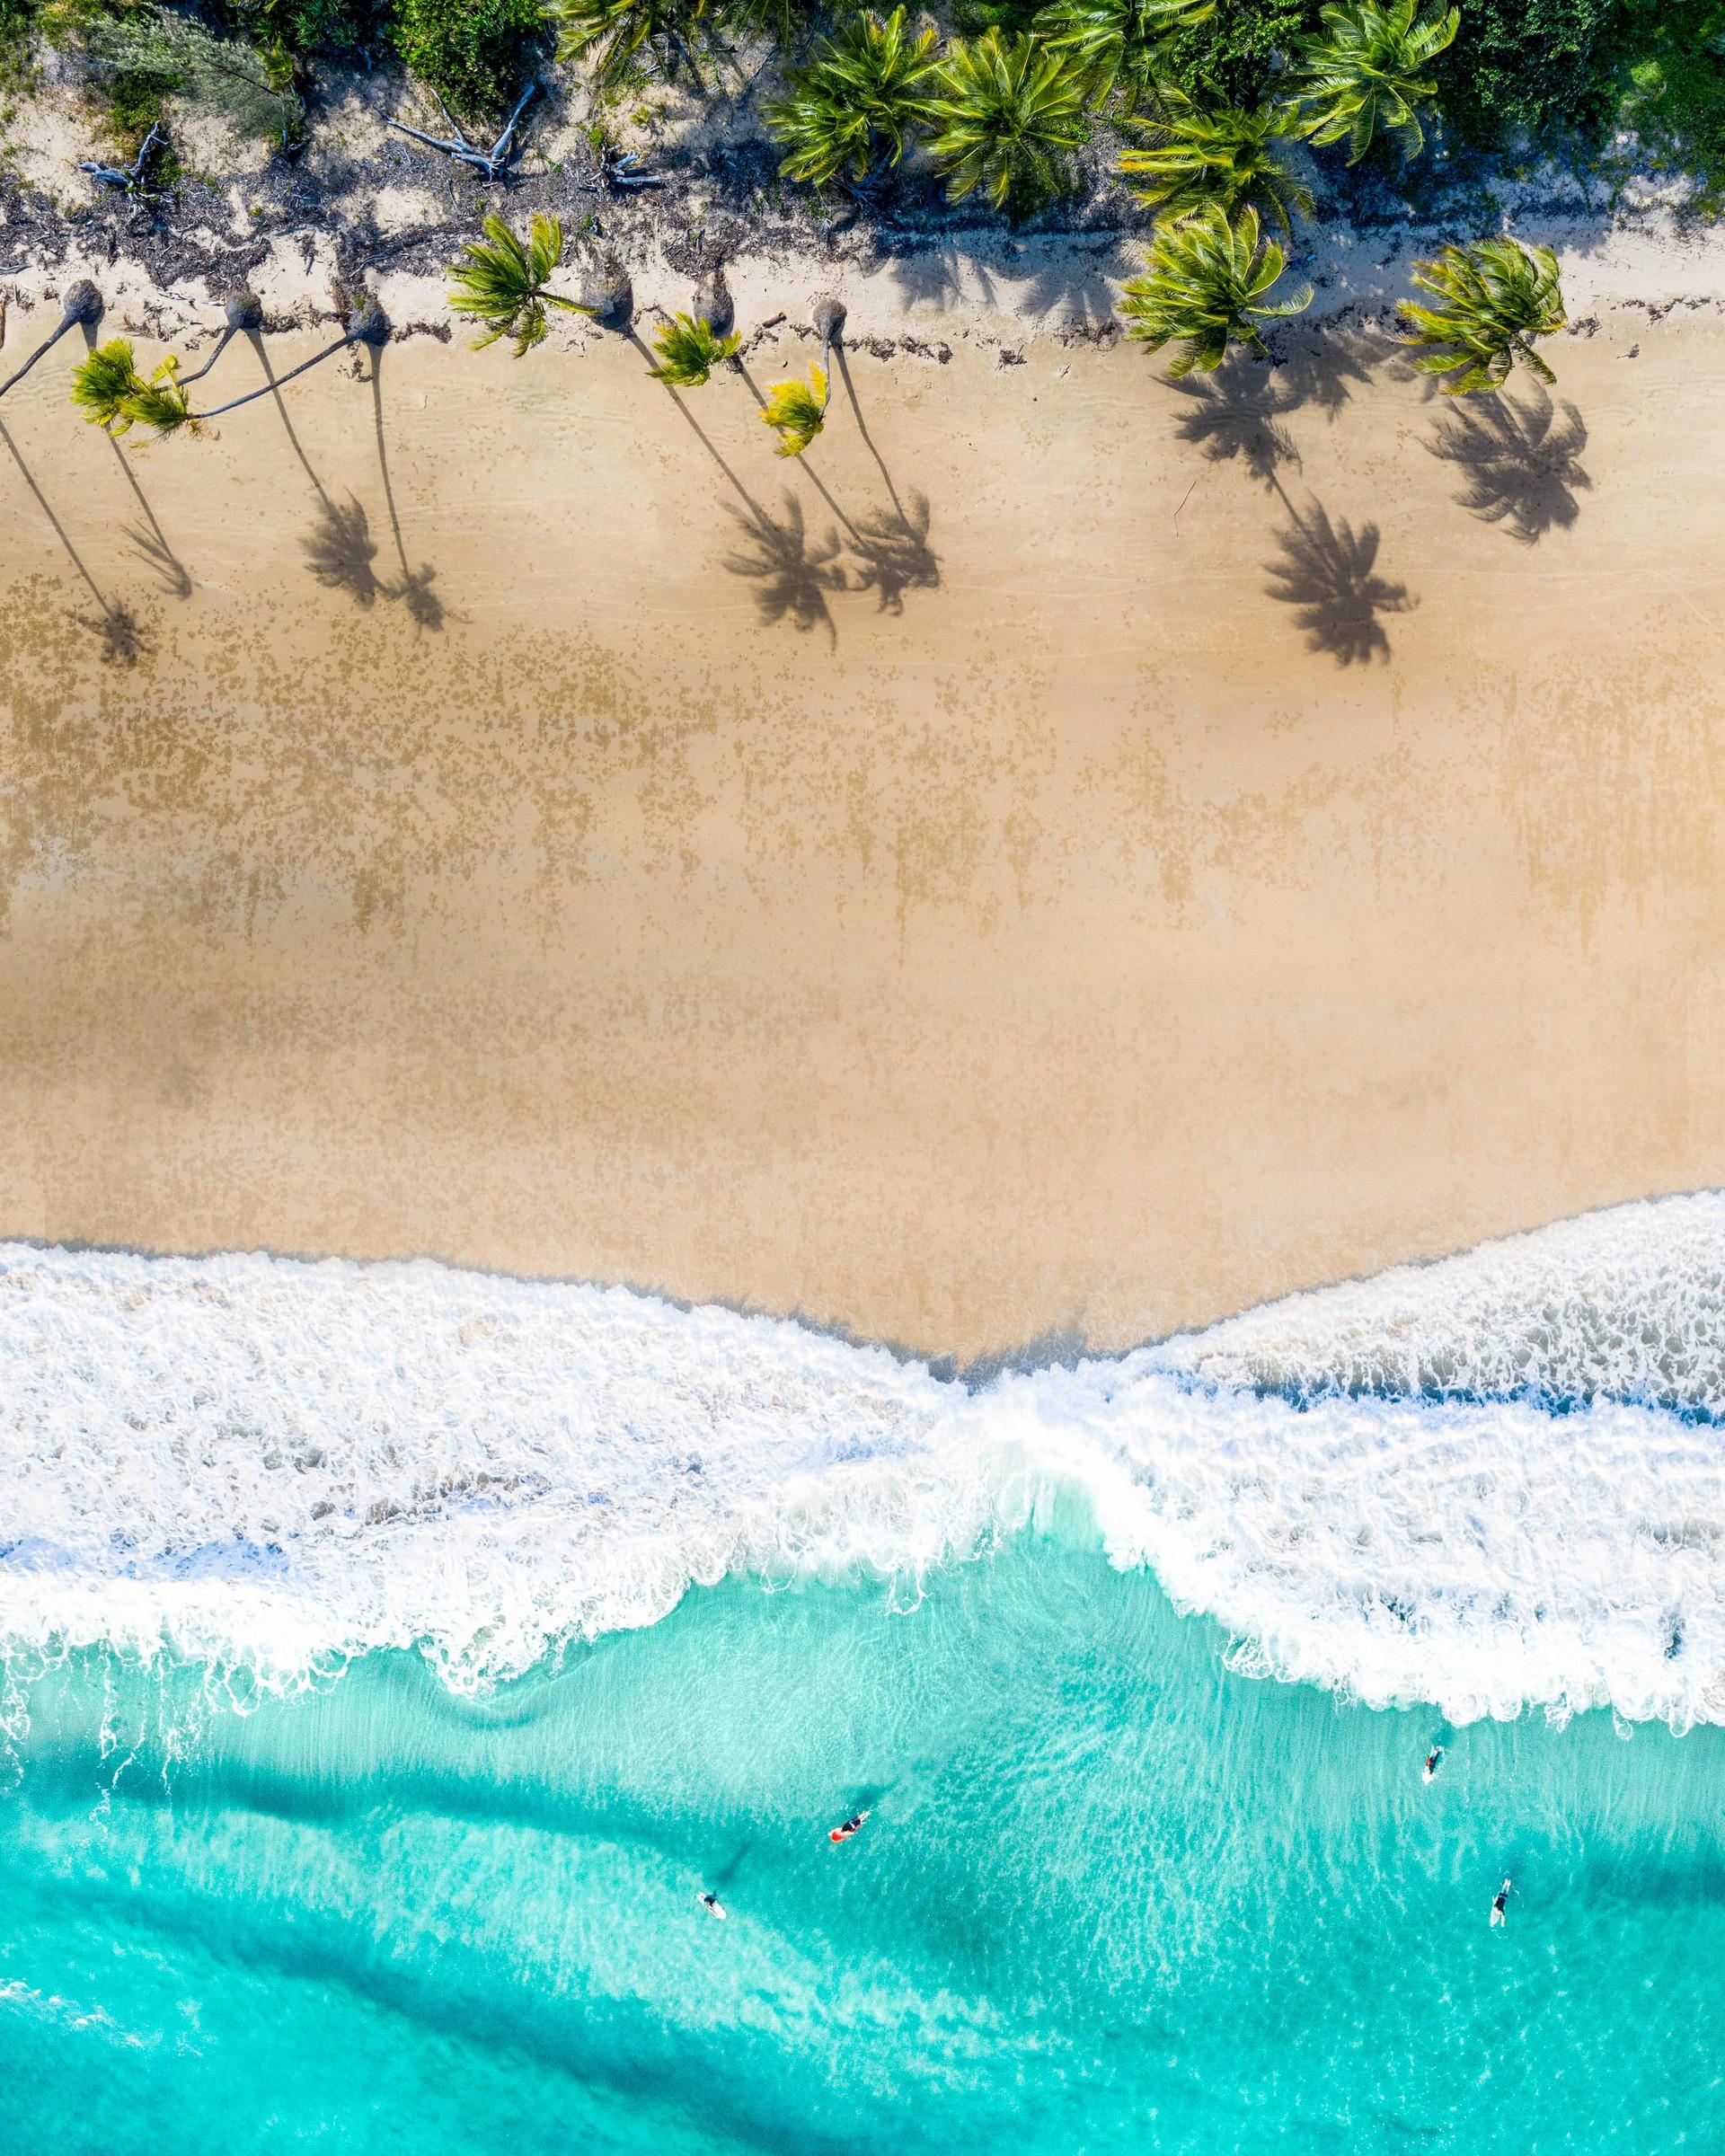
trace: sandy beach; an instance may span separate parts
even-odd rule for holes
[[[1718,874],[1725,439],[1712,388],[1725,353],[1717,311],[1617,309],[1555,345],[1556,406],[1514,390],[1510,442],[1411,378],[1379,337],[1318,324],[1293,366],[1182,392],[1136,350],[1037,337],[1011,365],[986,341],[849,358],[826,434],[801,467],[775,460],[744,382],[719,378],[679,410],[625,342],[577,331],[521,362],[416,335],[309,378],[226,420],[216,438],[116,448],[72,413],[58,353],[0,411],[0,720],[4,725],[0,1232],[154,1249],[407,1254],[730,1299],[966,1359],[1036,1343],[1135,1342],[1278,1294],[1618,1200],[1725,1179],[1725,882]],[[759,386],[809,356],[786,325],[749,356]],[[222,363],[231,395],[259,379],[243,344]],[[267,347],[279,372],[314,344],[282,335]]]

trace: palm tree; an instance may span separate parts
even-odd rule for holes
[[[787,153],[779,169],[786,177],[822,186],[845,171],[854,181],[865,181],[880,164],[897,165],[912,130],[929,117],[928,95],[937,75],[935,29],[908,32],[902,5],[885,18],[861,9],[820,46],[805,68],[791,75],[789,95],[766,108],[767,127]]]
[[[473,349],[482,349],[507,336],[512,339],[518,358],[547,335],[547,307],[575,312],[575,302],[548,290],[548,279],[562,260],[562,230],[559,220],[535,214],[525,243],[499,216],[488,216],[483,222],[484,241],[464,243],[464,260],[451,270],[453,283],[448,300],[452,312],[472,317],[484,324],[483,333],[473,340]]]
[[[742,343],[739,331],[720,336],[707,317],[679,313],[656,332],[655,344],[662,362],[650,370],[652,376],[670,387],[681,389],[701,386],[708,381],[712,367],[733,358]]]
[[[1528,247],[1504,236],[1445,249],[1437,259],[1413,264],[1413,282],[1446,304],[1434,309],[1413,301],[1400,302],[1400,311],[1414,327],[1413,345],[1425,348],[1412,363],[1419,371],[1453,377],[1440,384],[1447,395],[1499,388],[1518,361],[1548,385],[1557,377],[1529,340],[1561,330],[1567,322],[1556,256],[1549,246]]]
[[[1051,0],[1035,18],[1035,33],[1052,49],[1068,56],[1085,72],[1095,98],[1105,98],[1118,84],[1124,88],[1126,110],[1134,110],[1143,95],[1154,90],[1158,50],[1170,33],[1201,23],[1215,13],[1215,0]]]
[[[1435,93],[1436,84],[1420,72],[1455,39],[1460,18],[1458,9],[1418,19],[1418,0],[1393,0],[1385,6],[1374,0],[1350,0],[1322,8],[1320,32],[1301,46],[1294,87],[1298,101],[1311,107],[1305,128],[1314,144],[1325,145],[1348,139],[1349,164],[1358,162],[1381,130],[1399,137],[1405,155],[1417,156],[1425,138],[1414,108]]]
[[[46,353],[75,326],[93,327],[104,312],[104,302],[97,287],[87,279],[76,279],[67,288],[63,298],[61,320],[56,329],[0,386],[0,396],[4,396],[14,384],[22,379]]]
[[[1171,219],[1213,203],[1230,214],[1243,206],[1273,218],[1287,237],[1293,214],[1309,214],[1314,205],[1310,190],[1290,172],[1277,146],[1302,131],[1296,108],[1269,101],[1250,110],[1205,109],[1177,90],[1168,89],[1159,95],[1160,118],[1128,122],[1150,137],[1148,147],[1126,149],[1118,162],[1120,173],[1141,182],[1134,190],[1137,200]]]
[[[201,368],[180,378],[180,386],[183,389],[204,378],[213,368],[235,335],[254,333],[262,328],[264,317],[262,302],[248,289],[237,295],[225,307],[225,323],[210,357]]]
[[[694,49],[703,36],[709,0],[546,0],[545,15],[558,32],[558,59],[565,62],[597,54],[595,80],[603,89],[622,86],[637,55],[644,50],[653,56],[667,76],[681,63],[698,86],[704,83]]]
[[[124,347],[129,382],[119,386],[119,359],[107,360],[93,375],[88,370],[106,353],[114,353],[121,340],[100,349],[75,373],[73,395],[91,419],[116,433],[140,420],[160,436],[185,429],[196,436],[203,423],[277,392],[287,383],[360,342],[376,349],[388,341],[391,325],[376,301],[367,297],[352,311],[342,338],[279,377],[273,376],[259,388],[206,412],[193,412],[178,376],[178,360],[171,354],[146,381],[130,367],[130,347]]]
[[[818,360],[809,369],[809,384],[795,380],[774,385],[761,411],[762,421],[780,436],[776,453],[783,456],[801,455],[823,429],[830,393],[829,359],[832,345],[842,328],[846,312],[842,302],[831,296],[823,296],[813,304],[812,319],[819,338]]]
[[[1311,303],[1310,286],[1276,303],[1267,297],[1286,267],[1284,250],[1273,241],[1261,244],[1258,214],[1247,206],[1233,220],[1220,206],[1215,204],[1157,232],[1146,260],[1145,275],[1126,284],[1120,310],[1131,324],[1128,333],[1155,351],[1171,340],[1182,347],[1168,370],[1176,379],[1195,370],[1214,371],[1234,341],[1261,354],[1265,350],[1258,325],[1261,321],[1295,315]]]
[[[600,256],[584,280],[581,298],[573,303],[574,310],[627,334],[630,331],[633,314],[632,282],[626,269],[615,253],[606,252]]]
[[[111,437],[122,435],[140,420],[164,434],[188,423],[195,434],[199,422],[190,413],[175,357],[168,354],[148,379],[137,371],[133,346],[125,339],[114,339],[96,348],[74,371],[71,396],[91,423],[100,425]]]
[[[1071,154],[1086,137],[1086,77],[1077,63],[1022,34],[1008,44],[994,27],[974,41],[957,44],[941,66],[932,116],[937,129],[929,146],[954,200],[983,187],[994,207],[1019,218],[1067,190]]]

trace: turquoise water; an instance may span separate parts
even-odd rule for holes
[[[909,1609],[879,1586],[699,1589],[658,1626],[607,1638],[484,1698],[457,1697],[408,1653],[373,1653],[325,1692],[238,1713],[204,1701],[198,1675],[86,1659],[37,1680],[18,1780],[0,1810],[0,2061],[10,2147],[27,2152],[1047,2152],[1701,2150],[1725,2143],[1725,1732],[1525,1719],[1449,1731],[1446,1769],[1427,1789],[1419,1764],[1436,1721],[1232,1674],[1212,1624],[1175,1615],[1151,1575],[1112,1570],[1075,1524],[936,1574]],[[834,1849],[824,1830],[861,1802],[874,1815],[854,1842]],[[1517,1882],[1507,1931],[1487,1930],[1490,1897],[1507,1871]],[[717,1888],[730,1920],[709,1921],[694,1896]]]

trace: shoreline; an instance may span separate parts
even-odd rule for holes
[[[1554,346],[1555,404],[1512,390],[1517,499],[1495,523],[1465,500],[1492,469],[1490,442],[1439,453],[1453,420],[1368,330],[1315,324],[1278,368],[1178,389],[1132,349],[1026,338],[1019,365],[979,341],[877,359],[865,295],[827,432],[802,469],[774,461],[744,390],[718,380],[679,412],[625,342],[584,327],[522,360],[414,335],[386,350],[376,392],[346,358],[264,401],[203,442],[109,446],[71,411],[58,355],[6,402],[0,475],[18,512],[0,541],[6,644],[4,991],[15,1023],[0,1070],[6,1234],[130,1247],[407,1255],[740,1303],[969,1361],[1043,1341],[1120,1348],[1306,1287],[1611,1204],[1725,1179],[1724,1009],[1710,968],[1725,922],[1712,873],[1722,631],[1708,609],[1725,449],[1704,419],[1721,332],[1710,306],[1614,313]],[[136,664],[102,665],[91,588],[136,617]],[[757,385],[807,357],[790,321],[749,356]],[[774,311],[733,265],[740,326]],[[431,312],[405,284],[383,295],[402,323]],[[256,369],[243,344],[222,363],[233,393]],[[278,372],[313,345],[272,334]],[[131,305],[109,271],[112,331]]]

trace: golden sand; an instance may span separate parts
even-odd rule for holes
[[[215,439],[117,450],[71,412],[58,354],[0,408],[0,733],[4,759],[0,1232],[149,1247],[407,1254],[737,1299],[965,1356],[1065,1330],[1121,1344],[1305,1286],[1612,1201],[1725,1177],[1725,879],[1721,853],[1724,331],[1681,319],[1560,343],[1557,410],[1517,392],[1515,445],[1433,454],[1455,412],[1369,347],[1327,340],[1340,373],[1280,378],[1281,413],[1170,387],[1140,353],[1032,345],[1026,364],[857,356],[806,465],[778,463],[742,384],[718,378],[680,411],[628,348],[478,356],[418,337],[387,350],[375,396],[357,359],[305,380],[226,421]],[[257,376],[244,345],[222,363],[230,395]]]

